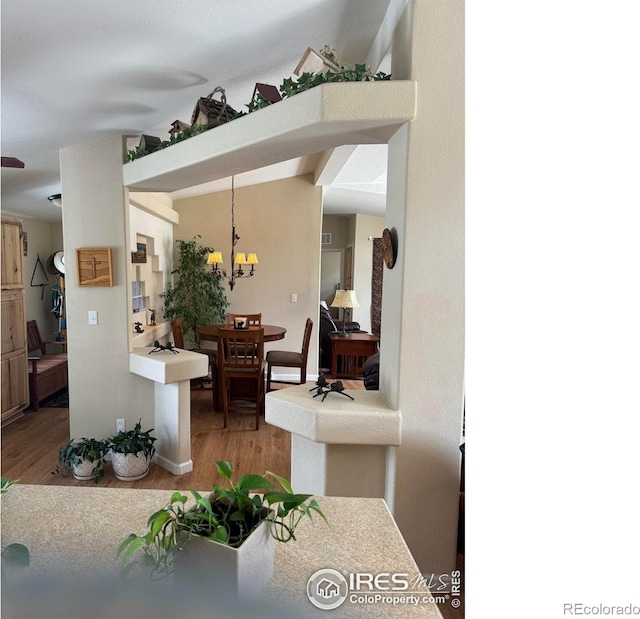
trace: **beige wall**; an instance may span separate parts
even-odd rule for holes
[[[322,249],[343,249],[347,246],[348,240],[350,220],[355,216],[351,215],[324,215],[322,219],[322,233],[332,233],[331,244],[322,245]]]
[[[373,260],[373,246],[368,237],[380,237],[384,228],[384,218],[374,216],[358,214],[355,218],[355,224],[353,234],[353,251],[354,259],[353,288],[356,292],[360,308],[353,309],[353,320],[359,322],[362,329],[371,333],[371,301],[372,293],[371,284]]]
[[[423,2],[414,0],[409,6],[395,34],[392,73],[398,79],[417,79],[420,102],[416,119],[402,127],[389,142],[386,226],[398,230],[399,245],[397,265],[391,270],[385,268],[382,315],[380,389],[402,413],[402,442],[396,451],[394,488],[395,518],[422,572],[447,572],[455,568],[460,466],[460,450],[464,387],[464,1]]]
[[[66,266],[70,416],[70,437],[93,437],[102,439],[116,432],[116,419],[124,417],[128,430],[141,418],[143,429],[151,429],[154,418],[153,382],[129,372],[129,291],[128,273],[130,250],[127,234],[129,205],[127,191],[123,188],[122,165],[125,149],[124,138],[118,137],[62,149],[60,154],[62,190],[64,196],[63,221]],[[114,285],[110,287],[79,287],[77,283],[75,249],[84,247],[111,247]],[[88,325],[88,310],[98,310],[98,325]]]
[[[237,281],[233,291],[227,290],[230,313],[262,313],[264,323],[287,327],[286,339],[265,346],[266,350],[277,349],[298,350],[301,346],[306,317],[311,317],[314,322],[307,373],[317,375],[320,241],[322,198],[321,188],[313,185],[311,174],[277,181],[235,189],[235,218],[237,233],[240,237],[236,250],[257,253],[260,263],[253,277]],[[177,200],[173,207],[180,215],[180,222],[174,229],[174,239],[188,240],[197,235],[201,236],[200,242],[222,252],[226,270],[230,271],[231,233],[231,190]],[[276,374],[289,375],[293,372],[286,368],[277,368]],[[297,294],[298,303],[291,303],[291,294]]]
[[[46,272],[46,260],[53,253],[63,249],[59,232],[61,228],[60,224],[52,224],[48,222],[26,218],[22,218],[23,228],[27,234],[28,244],[28,255],[23,257],[23,264],[25,284],[25,298],[26,320],[36,320],[43,339],[51,341],[54,339],[54,332],[57,327],[57,320],[51,312],[51,299],[53,286],[58,283],[59,276]],[[45,282],[44,295],[41,287],[31,287],[31,281],[37,261],[38,255],[45,270],[44,275],[39,266],[33,278],[34,284]]]

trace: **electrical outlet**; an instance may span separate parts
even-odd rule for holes
[[[95,310],[89,310],[88,313],[88,324],[91,325],[97,325],[98,323],[98,312]]]
[[[291,295],[291,302],[293,303],[297,303],[298,299],[297,296],[298,295],[294,293],[292,294]]]
[[[125,419],[117,419],[116,422],[116,431],[118,432],[122,431],[125,431]]]

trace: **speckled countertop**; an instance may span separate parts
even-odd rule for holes
[[[91,487],[33,486],[17,484],[2,497],[2,545],[18,541],[29,547],[32,565],[9,577],[3,584],[3,613],[10,609],[12,619],[37,616],[58,617],[113,617],[113,613],[122,610],[139,618],[163,619],[183,612],[191,618],[246,616],[258,612],[261,617],[340,617],[413,617],[440,618],[441,614],[434,603],[366,603],[347,600],[337,609],[328,611],[315,608],[307,598],[306,587],[309,577],[319,569],[330,568],[343,573],[401,573],[416,577],[418,569],[382,499],[323,497],[317,498],[330,524],[318,518],[300,523],[294,543],[276,543],[274,577],[251,607],[220,608],[212,596],[203,603],[188,591],[171,589],[170,583],[137,582],[133,585],[121,578],[115,556],[119,544],[131,532],[140,533],[145,530],[148,517],[168,502],[171,490],[136,490]],[[424,596],[426,589],[402,593]]]

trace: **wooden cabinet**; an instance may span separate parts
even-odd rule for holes
[[[3,426],[21,416],[28,403],[28,370],[25,305],[22,252],[22,224],[19,220],[3,216],[1,224],[1,347],[1,422]]]

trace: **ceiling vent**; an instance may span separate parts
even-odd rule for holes
[[[321,244],[324,245],[330,245],[332,241],[332,234],[330,233],[324,233],[324,231],[321,235]]]

